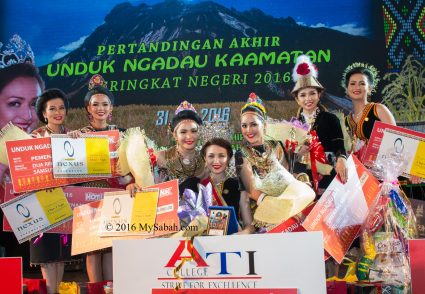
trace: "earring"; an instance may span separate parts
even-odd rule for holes
[[[47,125],[48,121],[47,117],[44,117],[44,120]]]
[[[108,116],[108,121],[111,122],[112,120],[112,111]]]
[[[93,117],[89,112],[87,115],[89,121],[92,122],[93,121]]]

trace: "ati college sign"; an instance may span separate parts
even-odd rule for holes
[[[320,232],[306,233],[268,234],[198,237],[192,241],[180,239],[118,240],[113,242],[114,274],[114,293],[152,293],[176,288],[191,289],[197,293],[214,289],[226,290],[235,289],[241,290],[270,289],[298,289],[302,293],[326,293],[325,272],[323,257],[323,238]]]

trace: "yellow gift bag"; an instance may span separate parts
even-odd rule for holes
[[[79,285],[75,282],[61,282],[58,290],[59,294],[80,294],[80,289]]]

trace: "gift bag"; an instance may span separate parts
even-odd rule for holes
[[[32,294],[47,294],[47,291],[46,280],[42,279],[30,279],[24,278],[23,281],[24,284],[27,285],[27,292],[25,293]]]
[[[327,290],[327,294],[346,294],[347,292],[347,285],[345,281],[327,281],[326,284]]]
[[[61,282],[58,290],[59,294],[80,294],[80,288],[77,283],[73,282]]]
[[[90,294],[105,294],[104,287],[109,281],[103,281],[101,282],[87,283],[87,293]]]

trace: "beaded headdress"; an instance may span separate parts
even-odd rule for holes
[[[293,94],[298,91],[304,88],[308,87],[312,87],[321,89],[325,89],[324,88],[317,79],[318,75],[318,71],[317,67],[313,64],[308,56],[304,55],[300,55],[297,59],[292,75],[293,81],[295,82],[295,86],[291,92]]]
[[[179,106],[177,108],[175,112],[175,115],[182,111],[187,110],[192,111],[196,113],[197,113],[197,112],[193,106],[192,104],[185,100],[186,101],[181,102]]]
[[[261,113],[264,118],[266,114],[266,110],[265,108],[262,100],[258,95],[253,92],[250,94],[246,103],[241,109],[241,114],[247,111],[247,108],[253,108],[259,110],[256,112],[261,112]]]
[[[107,84],[104,78],[99,74],[96,74],[92,76],[89,82],[88,90],[90,91],[94,88],[98,86],[103,87],[107,89]]]
[[[14,65],[14,64],[25,63],[35,64],[35,59],[34,54],[29,44],[26,43],[19,35],[15,34],[3,48],[4,44],[0,42],[0,69],[8,67]]]
[[[370,83],[371,91],[375,93],[378,82],[380,81],[378,69],[374,66],[366,63],[358,62],[356,62],[350,65],[344,70],[341,82],[341,86],[346,90],[347,89],[348,79],[349,79],[348,75],[352,72],[357,71],[357,70],[366,72],[366,75],[368,75],[370,79]]]

